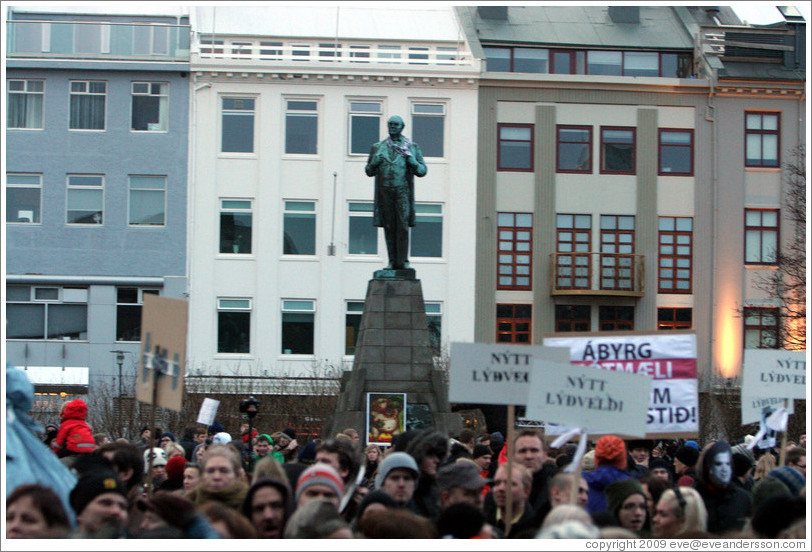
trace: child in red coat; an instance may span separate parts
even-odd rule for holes
[[[61,422],[56,438],[52,442],[52,449],[60,458],[67,456],[92,452],[96,445],[90,426],[85,421],[87,414],[87,404],[81,399],[76,399],[65,404],[60,414]]]

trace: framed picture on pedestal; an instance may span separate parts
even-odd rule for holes
[[[386,446],[390,446],[394,436],[404,432],[406,428],[406,419],[407,397],[406,393],[367,393],[367,407],[366,411],[367,427],[367,444],[374,444]]]

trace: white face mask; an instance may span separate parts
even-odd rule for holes
[[[724,486],[728,485],[730,482],[732,473],[731,460],[731,452],[718,452],[712,460],[709,470],[710,478],[715,485]]]

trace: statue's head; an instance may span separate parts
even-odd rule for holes
[[[388,120],[387,124],[390,135],[396,135],[400,134],[405,126],[403,119],[397,115],[392,115]]]

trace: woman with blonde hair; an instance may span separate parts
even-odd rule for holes
[[[269,455],[262,458],[257,462],[253,473],[251,482],[254,483],[261,477],[272,477],[283,481],[287,481],[287,475],[280,461]]]
[[[759,459],[756,463],[756,465],[753,476],[754,481],[759,481],[765,477],[771,471],[776,467],[776,460],[774,455],[766,451]]]
[[[365,472],[363,486],[367,486],[371,490],[373,490],[375,476],[377,473],[378,468],[383,458],[383,454],[379,446],[375,444],[369,444],[364,450]]]
[[[653,534],[654,538],[680,538],[682,534],[707,531],[707,512],[704,502],[699,494],[695,489],[687,487],[677,487],[667,490],[662,494],[657,504],[652,522]]]

